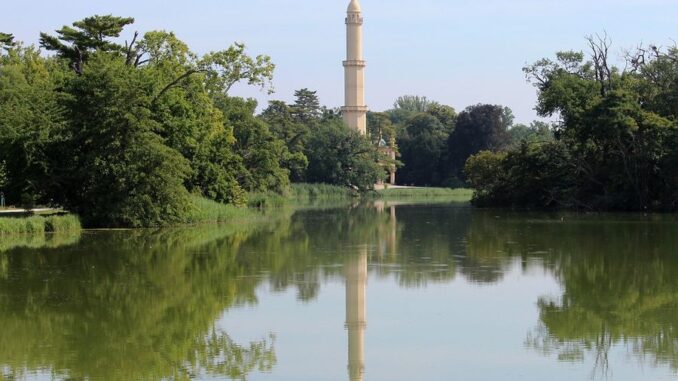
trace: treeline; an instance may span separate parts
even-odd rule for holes
[[[271,91],[274,65],[268,56],[248,56],[242,44],[199,56],[171,32],[159,31],[130,35],[124,44],[117,43],[125,27],[133,23],[135,19],[110,16],[93,16],[57,30],[55,35],[40,33],[40,47],[53,54],[47,57],[34,47],[25,47],[9,34],[0,34],[0,190],[4,191],[8,204],[30,207],[34,205],[57,205],[79,214],[86,226],[157,226],[186,222],[194,207],[192,194],[227,204],[245,205],[249,192],[273,191],[282,194],[288,191],[290,180],[328,183],[368,190],[383,173],[376,148],[367,139],[345,128],[337,112],[320,107],[314,92],[300,89],[292,106],[274,101],[261,116],[255,115],[257,102],[227,95],[236,83],[243,83]]]
[[[519,145],[521,141],[535,142],[553,140],[552,128],[544,122],[535,121],[531,125],[515,124],[512,111],[507,107],[498,105],[482,104],[470,106],[458,114],[454,108],[419,96],[402,96],[397,99],[393,108],[384,112],[368,114],[368,130],[375,145],[381,138],[383,144],[395,144],[399,154],[399,169],[397,178],[398,184],[405,185],[454,187],[467,187],[466,179],[463,169],[466,161],[470,156],[484,150],[503,151]]]
[[[574,208],[584,210],[653,210],[678,211],[678,48],[662,49],[654,46],[642,47],[626,54],[625,68],[611,65],[609,39],[605,38],[588,38],[591,51],[588,57],[583,53],[571,51],[557,53],[555,59],[543,59],[523,69],[535,85],[539,95],[537,109],[540,115],[558,117],[559,121],[555,127],[555,140],[550,142],[525,142],[506,152],[481,152],[467,162],[465,172],[476,191],[475,204],[482,205],[546,208]]]

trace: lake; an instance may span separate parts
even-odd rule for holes
[[[472,209],[466,204],[405,204],[378,202],[366,204],[278,210],[256,220],[237,224],[177,229],[122,231],[86,231],[74,236],[21,237],[0,241],[0,380],[253,380],[301,381],[344,380],[390,381],[407,380],[666,380],[678,378],[678,219],[669,215],[582,215],[567,213],[544,214]]]

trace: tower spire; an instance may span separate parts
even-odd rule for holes
[[[351,0],[347,10],[346,27],[347,25],[347,55],[346,59],[343,63],[345,70],[345,105],[342,109],[343,118],[346,124],[351,128],[358,131],[364,135],[366,132],[366,121],[367,107],[365,104],[364,71],[366,65],[363,56],[363,18],[360,4],[358,0]]]

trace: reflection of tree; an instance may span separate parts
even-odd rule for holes
[[[259,281],[238,278],[247,272],[238,251],[251,233],[245,226],[231,232],[219,226],[214,228],[148,232],[124,232],[85,234],[79,245],[63,248],[58,252],[48,249],[16,249],[4,254],[7,270],[0,280],[0,360],[12,378],[22,378],[22,372],[49,369],[57,378],[122,380],[139,379],[187,379],[202,374],[243,379],[254,369],[269,370],[275,363],[272,337],[244,345],[235,344],[227,334],[216,329],[214,323],[224,309],[236,304],[255,302],[254,289]]]
[[[195,343],[194,347],[187,360],[181,367],[183,375],[189,380],[202,373],[212,377],[226,376],[234,380],[246,380],[248,374],[255,370],[262,372],[271,371],[276,362],[273,346],[273,336],[257,342],[252,342],[246,347],[236,344],[226,333],[214,331],[203,338],[199,338]]]
[[[678,225],[673,217],[609,216],[555,216],[497,211],[474,211],[467,236],[465,257],[460,261],[460,271],[472,280],[495,283],[517,261],[526,269],[531,265],[552,271],[564,288],[563,296],[555,298],[545,296],[539,300],[540,324],[527,338],[527,345],[544,354],[555,354],[561,361],[581,361],[589,356],[594,364],[593,375],[605,375],[608,371],[608,356],[613,347],[622,344],[642,359],[651,359],[656,364],[667,364],[678,371],[678,276],[678,258],[675,251],[678,246]]]
[[[503,270],[516,258],[524,264],[535,263],[552,270],[565,289],[563,295],[557,298],[545,297],[539,300],[541,326],[528,335],[527,345],[545,354],[556,354],[562,361],[579,361],[590,355],[594,363],[594,374],[607,374],[609,350],[617,345],[623,344],[641,358],[649,358],[658,364],[667,364],[678,371],[678,276],[678,260],[675,251],[678,246],[678,225],[668,217],[643,220],[639,217],[586,217],[566,216],[564,221],[544,217],[532,219],[510,214],[494,218],[489,215],[474,215],[469,234],[468,255],[474,260]]]

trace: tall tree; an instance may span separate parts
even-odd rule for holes
[[[260,117],[267,123],[273,135],[285,142],[288,152],[283,162],[283,167],[290,171],[290,179],[294,182],[302,182],[305,178],[305,173],[308,166],[308,160],[304,153],[303,154],[310,133],[310,129],[308,125],[299,122],[293,114],[293,108],[281,101],[271,101],[268,106],[262,113]]]
[[[427,112],[430,106],[437,104],[437,102],[431,101],[424,96],[403,95],[397,98],[393,105],[393,109],[388,111],[391,116],[392,122],[396,124],[404,123],[406,121],[410,118],[419,113]]]
[[[295,101],[292,107],[291,105],[293,114],[299,123],[307,125],[317,122],[322,114],[319,101],[317,94],[317,91],[311,91],[307,87],[294,92]]]
[[[63,133],[66,126],[65,110],[60,103],[65,95],[56,89],[62,85],[60,78],[67,77],[62,68],[52,60],[42,57],[35,48],[17,48],[11,50],[8,55],[0,56],[0,160],[3,164],[5,174],[5,194],[9,202],[19,204],[23,198],[27,201],[35,201],[45,204],[51,203],[53,191],[61,179],[56,178],[53,172],[55,164],[53,160],[53,148],[68,136]]]
[[[2,49],[7,50],[15,45],[14,38],[15,37],[11,34],[0,32],[0,49]]]
[[[456,126],[447,143],[450,169],[455,176],[463,177],[463,168],[466,161],[470,156],[484,150],[496,151],[507,148],[510,141],[508,130],[513,122],[513,116],[510,109],[496,105],[479,104],[469,107],[460,113],[456,121]]]
[[[323,121],[311,135],[305,153],[309,160],[309,165],[307,173],[307,180],[311,182],[333,184],[351,187],[363,191],[371,190],[378,179],[383,179],[386,174],[384,169],[378,164],[381,159],[376,147],[371,144],[368,139],[357,132],[347,128],[341,119],[336,118]]]
[[[124,47],[111,41],[110,39],[119,37],[125,26],[134,23],[134,19],[127,17],[117,17],[110,15],[101,16],[95,15],[73,23],[73,27],[65,26],[56,31],[57,37],[46,33],[40,33],[40,45],[48,50],[57,52],[59,56],[70,60],[71,66],[76,73],[82,74],[84,62],[88,60],[91,54],[96,51],[117,52],[122,52]]]
[[[399,182],[406,184],[413,184],[423,186],[439,185],[444,180],[440,170],[441,158],[445,156],[446,142],[449,135],[444,125],[435,117],[426,113],[419,113],[406,123],[406,134],[398,141],[404,166],[399,172]]]
[[[64,106],[67,110],[69,139],[60,146],[58,173],[70,179],[63,184],[60,191],[55,195],[62,204],[81,215],[88,226],[157,226],[183,222],[189,207],[188,193],[183,185],[191,170],[188,161],[177,151],[167,146],[156,132],[160,126],[153,120],[151,110],[151,97],[144,73],[128,66],[123,60],[104,53],[92,57],[83,73],[65,86],[65,90],[70,96],[64,100]]]

